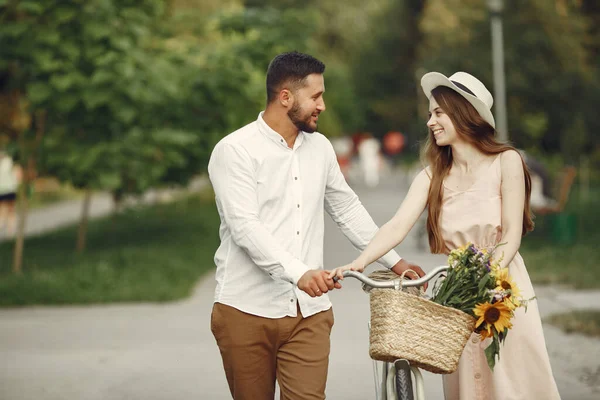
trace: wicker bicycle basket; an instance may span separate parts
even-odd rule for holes
[[[416,287],[402,290],[390,289],[370,289],[371,322],[369,351],[371,359],[392,362],[398,359],[406,359],[413,365],[436,374],[446,374],[454,372],[457,368],[460,357],[468,339],[474,330],[475,320],[472,316],[453,308],[442,306],[422,297],[422,293]],[[390,271],[376,271],[370,276],[376,280],[399,279],[398,275]]]

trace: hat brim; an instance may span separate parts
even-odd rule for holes
[[[493,127],[495,128],[495,121],[492,112],[483,101],[458,87],[446,76],[437,72],[431,72],[424,75],[421,80],[421,85],[424,92],[428,99],[430,99],[432,90],[439,86],[444,86],[453,89],[466,99],[477,110],[481,117]]]

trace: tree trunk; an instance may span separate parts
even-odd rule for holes
[[[37,170],[35,154],[41,143],[45,128],[46,115],[45,111],[40,111],[35,114],[35,137],[30,149],[25,136],[25,130],[21,131],[19,137],[19,143],[21,159],[21,166],[23,169],[22,180],[19,186],[18,195],[18,222],[14,252],[13,263],[13,273],[18,274],[22,272],[22,265],[24,249],[26,221],[28,214],[28,190],[36,176]]]
[[[35,163],[31,154],[23,154],[27,151],[22,150],[23,165],[21,166],[23,170],[22,176],[22,180],[19,186],[18,193],[18,221],[16,235],[16,239],[14,251],[13,268],[13,272],[17,274],[22,273],[22,264],[24,248],[26,223],[29,211],[28,206],[28,201],[29,189],[35,176]],[[21,145],[23,149],[26,147],[22,140]]]
[[[122,191],[120,190],[116,190],[112,192],[113,206],[113,211],[114,209],[113,215],[116,219],[116,217],[123,209],[124,195]]]
[[[92,193],[91,189],[86,189],[84,199],[82,205],[82,210],[77,237],[76,252],[81,253],[85,250],[86,246],[87,226],[88,226],[90,207],[91,205]]]
[[[16,239],[14,251],[13,266],[13,273],[18,274],[22,273],[22,264],[24,245],[25,229],[28,210],[27,188],[26,177],[24,180],[19,186],[18,193],[18,205],[17,209],[18,213],[18,221],[16,235]],[[22,175],[25,176],[26,172]]]

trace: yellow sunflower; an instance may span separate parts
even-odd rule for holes
[[[514,309],[520,306],[521,304],[520,300],[521,296],[520,290],[516,284],[510,276],[508,268],[502,268],[497,271],[495,275],[497,288],[494,290],[501,291],[505,291],[510,290],[510,292],[506,298],[505,302],[509,308]]]
[[[512,314],[511,308],[504,303],[506,302],[497,302],[493,304],[488,302],[477,305],[474,310],[474,314],[479,317],[476,323],[476,328],[478,328],[485,322],[486,324],[480,332],[483,340],[487,337],[493,337],[492,327],[494,327],[498,333],[502,332],[506,329],[512,328],[512,324],[510,321]]]

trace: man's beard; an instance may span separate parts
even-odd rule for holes
[[[288,111],[287,115],[295,126],[301,131],[308,133],[313,133],[317,130],[317,125],[313,128],[310,124],[312,118],[312,114],[309,114],[308,118],[302,119],[302,111],[298,104],[294,104],[292,108]]]

